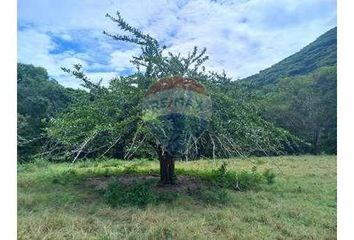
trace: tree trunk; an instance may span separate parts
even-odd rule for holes
[[[175,180],[174,165],[174,161],[173,156],[166,151],[164,152],[160,149],[159,148],[158,152],[160,163],[160,178],[161,184],[166,185],[170,184],[174,184]]]

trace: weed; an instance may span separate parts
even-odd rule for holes
[[[252,167],[251,171],[242,170],[239,174],[233,171],[228,171],[226,161],[216,170],[214,170],[208,179],[212,182],[217,186],[223,188],[229,188],[237,190],[243,190],[254,189],[258,188],[261,183],[264,182],[265,177],[257,171],[257,167],[255,166]],[[276,176],[274,174],[273,178]]]
[[[270,170],[271,169],[267,169],[263,172],[263,176],[265,177],[268,184],[273,184],[275,181],[275,173]]]
[[[120,203],[124,202],[125,196],[124,197],[125,192],[123,187],[116,181],[111,181],[108,185],[105,191],[103,196],[105,200],[110,206],[115,207]]]
[[[255,168],[253,168],[251,172],[245,171],[247,170],[242,170],[240,174],[238,174],[237,178],[238,187],[242,190],[254,189],[258,187],[262,182],[263,180],[263,176],[259,173],[255,171]]]
[[[225,177],[227,172],[227,163],[225,162],[223,162],[219,168],[218,170],[219,176],[220,177]]]
[[[144,206],[149,203],[155,203],[157,199],[151,188],[151,184],[147,183],[138,183],[134,185],[127,191],[126,197],[127,199],[131,205]]]

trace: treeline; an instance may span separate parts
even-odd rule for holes
[[[32,156],[43,151],[43,146],[47,143],[48,139],[46,133],[46,128],[48,125],[50,120],[60,112],[68,108],[68,106],[74,102],[78,95],[85,94],[83,91],[66,88],[59,84],[48,76],[47,70],[41,67],[37,67],[30,65],[19,63],[17,65],[17,125],[18,159],[20,161],[26,161]]]

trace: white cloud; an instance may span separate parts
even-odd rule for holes
[[[138,48],[134,48],[134,49],[123,51],[116,51],[112,52],[110,56],[111,56],[110,64],[112,68],[113,68],[117,71],[123,71],[125,70],[134,68],[133,64],[129,61],[132,59],[132,56],[138,56],[140,52],[140,49]]]
[[[117,72],[96,72],[92,73],[87,73],[88,78],[93,82],[98,83],[102,78],[102,83],[100,84],[107,86],[111,80],[117,77]]]
[[[302,2],[289,0],[280,2],[275,0],[263,1],[259,0],[249,1],[228,1],[224,4],[199,0],[188,2],[181,10],[173,15],[176,19],[177,29],[176,35],[168,40],[170,46],[168,50],[186,53],[195,45],[203,47],[207,47],[210,60],[207,64],[208,69],[218,71],[225,69],[228,74],[235,78],[246,77],[274,64],[286,57],[298,51],[303,47],[317,38],[318,36],[336,25],[336,16],[335,1],[321,1],[317,0]]]
[[[72,64],[80,60],[89,71],[104,74],[107,78],[115,72],[124,71],[132,68],[131,56],[138,54],[138,48],[110,40],[102,34],[102,30],[118,32],[116,25],[104,17],[105,13],[114,13],[118,9],[124,18],[129,22],[155,37],[168,46],[167,50],[187,54],[194,46],[207,47],[210,59],[207,65],[208,70],[220,71],[225,68],[226,73],[236,79],[248,76],[266,68],[299,50],[323,33],[336,25],[336,0],[310,0],[306,1],[288,0],[249,0],[230,1],[182,0],[177,1],[159,0],[154,1],[142,0],[125,0],[115,1],[107,0],[97,1],[93,0],[77,1],[19,0],[19,23],[33,27],[19,31],[19,60],[46,67],[51,75],[58,78],[64,78],[60,69],[63,64]],[[49,33],[71,42],[78,38],[85,47],[79,51],[75,49],[55,54],[49,52],[57,47],[49,36]]]
[[[41,33],[33,29],[22,30],[18,36],[18,60],[23,63],[31,64],[45,67],[48,71],[56,73],[60,67],[56,66],[56,62],[48,52],[55,48],[55,44],[53,43],[48,35]]]
[[[68,41],[72,41],[72,37],[68,34],[64,34],[60,36],[63,40]]]
[[[20,32],[18,39],[18,61],[24,63],[42,67],[46,68],[50,76],[58,80],[62,84],[68,87],[76,88],[80,86],[81,82],[75,79],[62,71],[61,67],[71,68],[75,64],[80,63],[84,69],[88,70],[92,68],[104,68],[104,66],[97,66],[96,64],[88,65],[89,56],[83,53],[77,53],[73,51],[68,51],[58,54],[50,54],[51,50],[55,49],[55,45],[52,41],[49,35],[37,31],[33,29],[27,29]],[[116,76],[117,72],[102,72],[98,71],[93,73],[86,74],[95,82],[103,78],[103,84],[107,84],[109,80]]]

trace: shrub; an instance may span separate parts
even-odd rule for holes
[[[263,182],[263,176],[254,169],[253,168],[251,172],[248,172],[244,170],[239,174],[238,175],[238,182],[237,182],[239,190],[245,190],[249,189],[256,188]]]
[[[108,204],[113,207],[117,207],[119,205],[126,205],[137,206],[142,207],[148,204],[157,204],[163,202],[171,202],[175,200],[178,196],[177,192],[163,191],[154,191],[153,187],[154,181],[141,182],[137,182],[131,186],[125,186],[121,184],[118,180],[112,180],[103,191],[103,195],[104,201]]]
[[[263,172],[263,176],[265,177],[268,184],[273,184],[275,180],[274,181],[275,177],[275,173],[270,170],[271,169],[267,169]]]
[[[227,172],[227,163],[225,162],[224,161],[218,169],[219,178],[220,177],[225,177]]]
[[[156,196],[152,191],[151,184],[147,183],[137,183],[129,189],[126,195],[127,200],[130,204],[139,206],[143,206],[149,203],[153,203],[157,201]]]
[[[115,207],[120,203],[124,202],[125,192],[121,185],[116,181],[111,181],[108,185],[105,191],[103,197],[104,195],[105,202],[109,204],[110,206]]]
[[[157,195],[153,191],[151,182],[136,183],[133,185],[128,187],[123,185],[118,181],[111,181],[108,185],[104,192],[104,196],[105,202],[114,207],[118,205],[129,205],[138,206],[142,207],[150,203],[157,203],[159,199]]]
[[[273,173],[265,173],[266,175],[257,172],[257,167],[255,166],[252,167],[251,171],[244,170],[239,173],[227,170],[227,165],[225,162],[216,170],[214,170],[207,180],[211,180],[218,187],[235,189],[236,190],[244,190],[253,189],[257,188],[260,184],[265,182],[267,180],[268,183],[274,180],[275,174]]]

